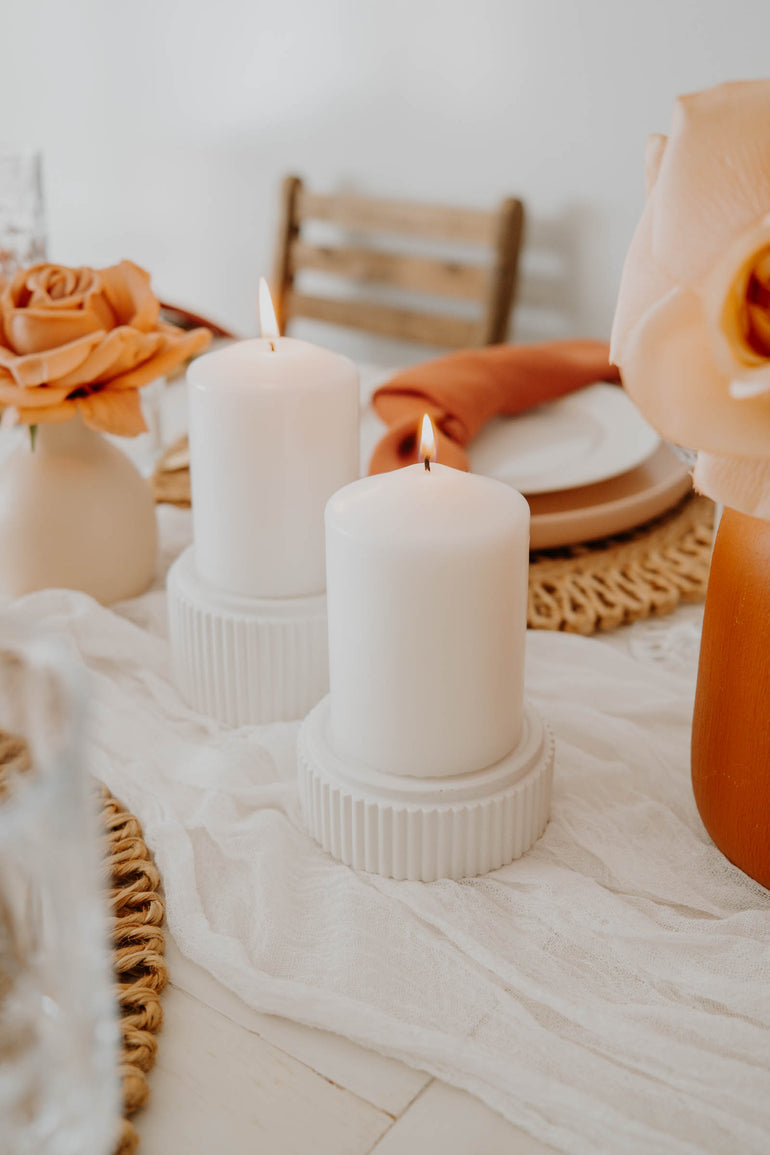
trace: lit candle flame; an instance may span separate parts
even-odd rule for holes
[[[269,287],[265,278],[260,276],[259,283],[259,310],[260,332],[261,336],[271,341],[279,337],[279,329]]]
[[[422,422],[419,459],[424,462],[426,471],[430,471],[430,462],[436,460],[436,441],[433,426],[429,416],[426,412],[423,417]]]

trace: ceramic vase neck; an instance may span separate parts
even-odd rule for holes
[[[40,422],[32,451],[29,437],[22,437],[17,448],[0,464],[0,593],[14,597],[44,588],[78,589],[105,603],[135,596],[148,587],[154,574],[157,540],[154,503],[151,489],[126,454],[111,439],[85,425],[79,415],[62,423]]]
[[[37,427],[34,443],[35,450],[44,453],[52,452],[56,453],[73,451],[80,452],[89,444],[101,439],[101,434],[85,424],[78,413],[75,417],[63,422],[41,422]]]

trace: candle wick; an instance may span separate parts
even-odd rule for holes
[[[424,459],[424,463],[425,469],[426,472],[430,472],[430,458],[426,456]]]
[[[271,351],[275,352],[275,345],[273,341],[271,341],[273,340],[269,341],[269,344]]]

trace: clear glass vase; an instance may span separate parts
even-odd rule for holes
[[[114,1144],[119,1113],[118,1031],[108,939],[104,872],[82,764],[81,725],[83,690],[76,667],[61,641],[20,633],[10,620],[0,616],[0,1150],[18,1155],[108,1155]]]
[[[42,159],[40,153],[29,149],[12,149],[0,147],[0,276],[11,277],[18,269],[44,261],[46,256],[46,239],[42,179]]]

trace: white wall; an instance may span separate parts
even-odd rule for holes
[[[642,201],[642,146],[648,132],[667,130],[674,95],[728,79],[767,73],[770,11],[767,0],[357,0],[4,0],[1,15],[0,136],[44,149],[51,258],[67,264],[104,264],[127,256],[151,270],[158,294],[208,313],[245,333],[253,331],[257,277],[270,266],[277,189],[282,173],[296,170],[320,191],[346,189],[488,207],[507,194],[522,195],[529,213],[517,338],[524,340],[553,335],[607,335],[622,261]],[[346,347],[344,336],[326,343]]]

